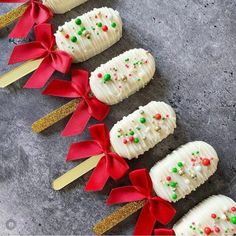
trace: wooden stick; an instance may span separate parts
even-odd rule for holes
[[[59,190],[63,188],[88,172],[97,166],[98,163],[103,155],[104,154],[99,154],[101,155],[94,156],[84,161],[80,164],[74,168],[64,174],[55,180],[54,180],[52,184],[52,188],[55,190]]]
[[[40,59],[36,60],[28,61],[10,71],[0,76],[0,88],[4,88],[18,80],[28,74],[32,72],[38,68],[43,59]]]
[[[93,228],[93,230],[96,235],[100,235],[104,234],[118,224],[123,221],[130,216],[136,212],[144,206],[145,202],[145,200],[140,201],[134,202],[129,203],[124,206],[120,208],[119,208],[114,212],[97,223]]]
[[[80,100],[78,99],[73,99],[73,100],[55,110],[38,120],[36,121],[32,124],[32,128],[33,132],[39,133],[56,123],[69,115],[75,111]]]
[[[27,4],[22,4],[24,5],[21,5],[16,8],[11,10],[5,14],[4,14],[0,16],[0,29],[2,29],[9,25],[15,21],[21,16],[22,16],[25,11],[27,7]]]

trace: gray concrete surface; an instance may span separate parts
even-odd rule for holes
[[[65,21],[96,7],[107,6],[117,9],[123,18],[124,24],[124,35],[121,41],[108,50],[84,63],[83,67],[93,70],[102,62],[106,61],[126,50],[136,47],[142,47],[151,51],[155,56],[158,69],[154,80],[144,89],[118,105],[113,106],[110,114],[106,121],[109,127],[123,116],[152,100],[161,100],[169,103],[175,108],[178,118],[178,127],[175,133],[153,149],[137,160],[130,162],[132,169],[143,167],[149,168],[158,160],[162,158],[180,145],[192,140],[205,140],[215,147],[220,157],[219,167],[216,174],[204,185],[185,199],[174,204],[178,212],[173,223],[186,213],[193,206],[205,198],[213,194],[225,194],[236,200],[236,135],[235,115],[236,93],[236,0],[145,0],[116,0],[110,1],[92,0],[63,16],[56,16],[53,21],[54,25],[58,25]],[[37,135],[31,132],[31,125],[34,121],[66,101],[62,99],[42,96],[38,90],[26,90],[22,89],[27,77],[0,91],[0,148],[1,152],[0,167],[0,234],[56,235],[77,235],[92,234],[91,227],[95,222],[113,211],[117,207],[109,207],[104,204],[107,196],[112,187],[129,183],[126,177],[118,183],[110,181],[106,188],[100,193],[87,193],[83,192],[84,183],[88,180],[90,173],[63,190],[59,192],[52,191],[50,184],[52,180],[77,164],[65,163],[65,158],[70,142],[85,139],[89,137],[87,133],[79,137],[67,138],[61,138],[59,134],[65,124],[66,120],[49,129],[42,134]],[[7,60],[14,45],[21,41],[6,38],[12,27],[0,31],[0,74],[12,68],[7,65]],[[112,234],[131,234],[138,214],[137,213],[108,233]],[[0,4],[0,13],[7,12],[13,5]]]

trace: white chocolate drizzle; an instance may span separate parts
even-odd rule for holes
[[[84,3],[89,0],[42,0],[43,4],[48,7],[48,8],[52,10],[53,13],[59,14],[63,14],[80,5]]]
[[[146,105],[140,108],[129,115],[125,117],[114,125],[110,132],[111,145],[116,153],[125,158],[129,159],[136,158],[140,155],[152,148],[158,143],[174,132],[174,130],[176,127],[176,116],[174,111],[170,106],[163,102],[152,101]]]
[[[62,50],[68,53],[72,56],[75,63],[85,61],[90,58],[100,53],[119,41],[122,36],[122,23],[121,18],[118,12],[110,8],[104,7],[103,8],[95,9],[89,12],[82,15],[77,18],[65,23],[64,25],[59,27],[57,32],[55,33],[56,43],[59,50]]]
[[[176,236],[199,236],[203,235],[203,236],[207,235],[218,236],[222,235],[233,236],[236,232],[236,202],[230,198],[226,196],[222,195],[215,195],[208,198],[196,206],[192,209],[173,226]]]
[[[157,163],[152,167],[150,171],[150,175],[152,180],[154,189],[157,195],[166,200],[170,202],[175,202],[183,198],[204,183],[209,177],[215,173],[217,166],[219,160],[216,152],[213,147],[206,143],[202,141],[196,141],[194,142],[190,142],[182,146],[170,154],[165,158]]]
[[[116,57],[104,64],[97,68],[95,71],[91,73],[90,79],[90,83],[91,89],[95,96],[101,101],[107,104],[112,105],[117,103],[128,97],[143,87],[152,79],[155,72],[155,61],[152,55],[147,51],[143,49],[131,49]],[[106,80],[106,76],[108,76],[108,80]]]

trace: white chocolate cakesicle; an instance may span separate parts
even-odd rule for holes
[[[129,159],[136,158],[140,155],[152,148],[158,143],[160,142],[169,135],[173,133],[176,126],[176,115],[172,107],[163,102],[152,101],[146,105],[140,108],[118,122],[114,125],[110,132],[110,136],[111,144],[116,153],[125,158]]]
[[[89,0],[42,0],[43,4],[52,10],[52,12],[56,13],[57,14],[63,14],[80,5]]]
[[[173,226],[176,236],[190,236],[211,235],[226,235],[228,236],[236,234],[236,202],[229,198],[223,195],[216,195],[210,197],[199,204],[191,210],[183,217]]]
[[[60,26],[55,34],[56,41],[58,49],[62,50],[66,52],[72,56],[74,62],[82,62],[100,53],[108,48],[118,41],[119,41],[122,36],[122,21],[119,12],[107,7],[103,7],[91,11],[82,15],[77,18],[65,23],[63,26]]]
[[[170,154],[165,158],[157,163],[152,167],[150,171],[150,175],[152,180],[154,189],[157,195],[166,200],[170,202],[175,202],[183,198],[187,195],[205,182],[216,171],[218,162],[219,160],[216,152],[213,147],[206,143],[202,141],[196,141],[194,142],[190,142],[182,146]]]
[[[152,79],[155,72],[155,61],[152,55],[147,51],[143,49],[131,49],[116,57],[104,64],[99,67],[93,72],[91,73],[90,80],[90,86],[93,93],[99,100],[107,104],[112,105],[118,103],[143,87]]]

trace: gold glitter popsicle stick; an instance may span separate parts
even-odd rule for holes
[[[4,88],[13,83],[21,78],[37,69],[41,63],[43,59],[38,59],[36,60],[28,61],[17,67],[16,67],[10,71],[0,76],[0,88]]]
[[[67,172],[55,180],[54,180],[52,184],[52,188],[55,190],[59,190],[63,188],[88,172],[97,166],[98,163],[103,155],[104,154],[102,154],[95,156],[91,157],[72,169]]]
[[[32,128],[33,132],[38,133],[39,133],[56,123],[69,115],[75,111],[80,101],[79,99],[73,99],[73,100],[55,110],[38,120],[32,124]]]
[[[108,216],[103,219],[99,222],[93,227],[93,232],[97,235],[102,235],[104,234],[118,224],[123,221],[130,216],[136,212],[144,206],[145,202],[145,200],[143,200],[141,201],[133,202],[129,203],[122,207],[117,209],[117,210]]]
[[[0,29],[2,29],[9,25],[15,21],[21,16],[22,16],[25,11],[27,7],[27,4],[24,4],[17,7],[18,8],[13,9],[6,13],[0,16]]]

